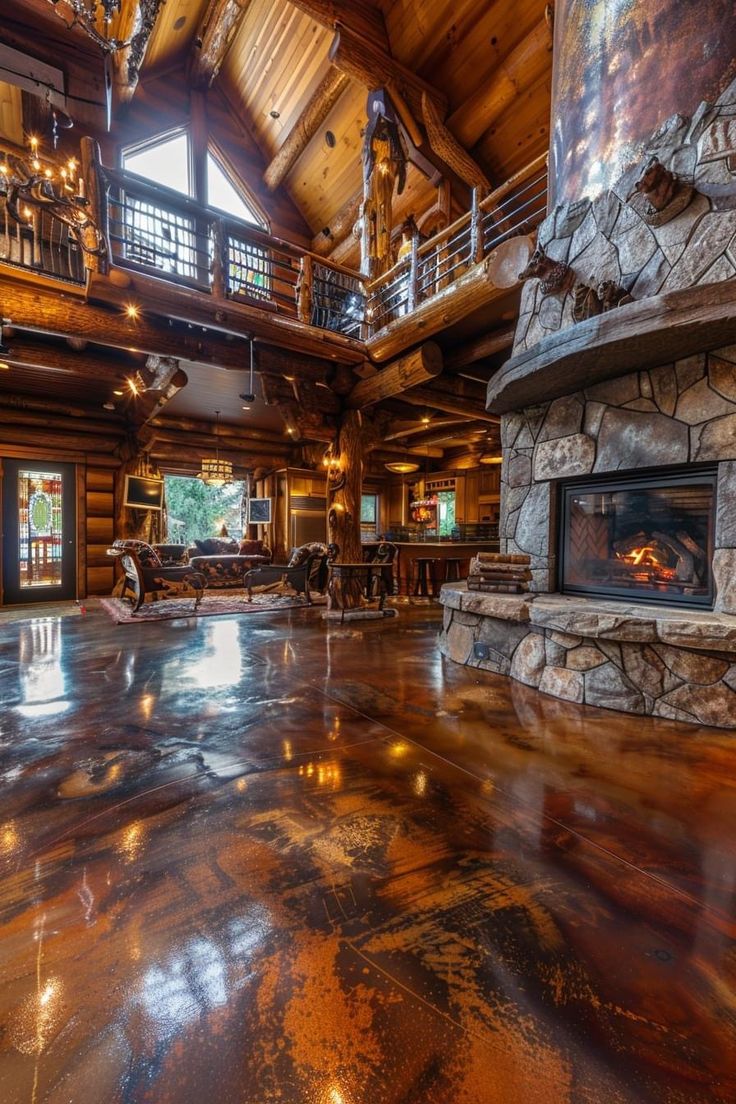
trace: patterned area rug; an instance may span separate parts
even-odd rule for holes
[[[102,607],[117,624],[127,624],[166,620],[197,616],[219,616],[229,614],[242,614],[283,611],[295,608],[306,608],[304,598],[296,596],[265,594],[254,594],[252,602],[248,602],[244,593],[230,590],[220,594],[207,593],[195,612],[193,598],[180,598],[145,604],[134,614],[128,601],[113,597],[106,597],[99,600]],[[325,599],[316,596],[313,600],[315,604],[323,604]]]
[[[59,602],[41,603],[15,606],[0,609],[0,624],[6,624],[20,621],[57,618],[81,615],[86,610],[75,602],[65,601]]]

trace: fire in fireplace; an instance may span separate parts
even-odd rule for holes
[[[564,484],[561,490],[561,588],[562,592],[625,598],[630,601],[661,602],[712,607],[713,599],[711,567],[713,557],[716,468],[689,469],[642,477],[635,475]]]

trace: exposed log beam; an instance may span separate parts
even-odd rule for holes
[[[346,404],[349,409],[359,409],[384,399],[401,394],[407,389],[434,378],[441,373],[443,365],[442,352],[439,346],[433,342],[427,342],[373,375],[363,379],[356,385],[347,397]]]
[[[257,341],[254,345],[254,354],[255,370],[260,373],[289,376],[299,380],[304,379],[319,383],[326,383],[335,369],[334,361],[300,355],[294,352],[277,348]],[[242,365],[243,371],[247,366],[247,362]]]
[[[415,448],[402,448],[394,446],[381,446],[371,452],[371,457],[380,461],[393,461],[399,458],[403,458],[407,456],[417,457],[421,459],[441,459],[444,454],[443,449],[432,446],[423,449]]]
[[[217,333],[183,325],[174,326],[165,320],[155,321],[142,316],[135,320],[126,317],[123,310],[89,304],[77,296],[55,288],[34,287],[28,283],[3,279],[0,285],[0,312],[18,330],[65,337],[75,337],[98,343],[102,338],[107,345],[122,349],[166,356],[175,356],[183,360],[226,367],[241,368],[246,361],[247,347],[244,342],[231,341]],[[121,296],[118,307],[124,306],[125,297]]]
[[[415,421],[392,424],[389,432],[384,435],[384,442],[401,440],[427,432],[430,428],[437,429],[455,426],[465,423],[465,419],[459,416],[454,418],[435,418],[431,420],[431,425]]]
[[[154,381],[156,386],[148,389],[142,396],[138,397],[132,409],[133,421],[137,427],[143,427],[150,419],[159,415],[165,407],[188,382],[188,378],[185,372],[179,366],[178,361],[171,359],[158,366],[158,377]]]
[[[539,76],[549,64],[549,54],[552,48],[552,38],[550,28],[546,20],[542,20],[531,32],[498,66],[488,80],[482,82],[477,92],[466,100],[447,120],[447,124],[452,132],[463,145],[469,148],[473,147],[498,116],[512,104],[523,88],[528,87]]]
[[[332,63],[368,89],[387,87],[391,93],[395,89],[398,93],[398,99],[407,105],[416,120],[422,118],[422,94],[426,93],[435,102],[443,119],[447,110],[447,99],[443,94],[403,65],[374,43],[359,37],[347,27],[342,27],[337,33],[331,45],[329,55]]]
[[[485,359],[509,348],[513,345],[515,330],[514,326],[490,332],[461,346],[446,354],[445,363],[448,369],[454,371],[481,360]]]
[[[311,246],[313,252],[323,256],[327,256],[350,237],[351,245],[356,244],[352,240],[352,232],[360,213],[360,208],[363,197],[363,191],[362,186],[340,209],[332,219],[329,224],[313,238]]]
[[[423,91],[421,100],[422,106],[422,115],[430,147],[443,163],[450,167],[457,176],[472,188],[478,187],[487,192],[491,191],[490,181],[479,165],[457,140],[452,132],[445,124],[435,99]]]
[[[212,447],[195,445],[190,448],[184,446],[184,441],[176,443],[154,441],[150,447],[151,457],[158,462],[165,462],[167,468],[185,472],[193,472],[199,470],[203,459],[212,455]],[[268,470],[288,464],[289,451],[286,445],[282,454],[265,453],[256,448],[251,452],[234,450],[220,446],[220,456],[230,461],[236,471],[252,470],[260,467]]]
[[[514,295],[513,289],[500,288],[493,284],[488,274],[488,261],[474,266],[448,286],[439,290],[430,298],[422,302],[412,314],[395,319],[367,340],[365,344],[373,361],[385,361],[400,354],[409,346],[415,344],[418,339],[431,337],[454,323],[500,299]]]
[[[8,396],[0,396],[0,409],[2,413],[3,434],[8,426],[20,426],[44,428],[48,429],[50,418],[53,418],[53,429],[79,435],[98,434],[108,435],[118,433],[122,438],[126,430],[125,424],[119,420],[104,421],[91,414],[71,417],[62,415],[56,408],[32,409],[2,401]]]
[[[449,429],[431,432],[414,440],[413,446],[422,451],[427,446],[436,446],[446,449],[469,443],[480,438],[485,438],[488,427],[488,423],[475,423],[465,422],[464,426],[457,426],[453,429]]]
[[[450,128],[443,123],[448,109],[447,99],[444,94],[374,44],[355,35],[347,27],[338,31],[331,46],[329,56],[335,66],[369,89],[386,87],[414,148],[422,170],[426,172],[432,166],[442,175],[450,175],[459,187],[468,183],[469,177],[482,187],[490,189],[487,178],[480,167],[456,139]],[[428,131],[428,142],[424,142],[418,121],[423,121]],[[423,100],[429,101],[430,106],[425,107]],[[432,126],[427,128],[427,116]]]
[[[9,352],[2,355],[2,360],[12,366],[25,367],[108,381],[112,384],[120,384],[131,373],[139,369],[143,362],[141,358],[128,357],[124,359],[117,352],[111,353],[88,347],[85,351],[75,352],[68,348],[56,346],[35,340],[19,332],[8,338]]]
[[[349,83],[349,76],[332,66],[315,91],[299,118],[263,174],[264,183],[272,193],[281,184],[312,138],[339,100]]]
[[[251,449],[254,442],[283,449],[284,445],[283,434],[268,430],[254,428],[247,425],[234,425],[220,422],[217,438],[234,438],[232,447],[240,447],[239,441]],[[212,423],[192,418],[166,415],[155,416],[149,421],[150,426],[165,433],[179,432],[184,434],[213,435]]]
[[[200,89],[209,88],[217,76],[249,5],[249,0],[210,0],[197,28],[189,61],[188,76],[193,87]]]
[[[383,50],[389,51],[389,43],[383,16],[380,10],[371,3],[360,0],[341,0],[337,2],[330,0],[291,0],[293,6],[304,12],[321,25],[333,30],[339,26],[347,28],[359,37],[375,44]]]
[[[242,337],[253,335],[287,348],[318,356],[328,356],[345,363],[360,363],[365,358],[362,344],[350,338],[306,325],[297,319],[233,301],[213,302],[199,292],[138,273],[132,274],[124,270],[111,269],[110,276],[115,278],[118,272],[130,281],[129,286],[121,288],[110,278],[92,274],[88,286],[88,299],[124,309],[131,300],[145,306],[146,313],[203,326],[218,333]]]
[[[192,446],[211,453],[218,448],[222,451],[223,447],[233,453],[258,451],[265,456],[283,455],[286,447],[283,435],[275,442],[259,440],[243,433],[239,438],[228,435],[216,434],[212,432],[198,433],[183,433],[174,429],[166,429],[157,424],[153,428],[151,440],[163,444],[172,444],[188,450]]]
[[[498,417],[490,414],[471,400],[434,391],[427,388],[421,388],[417,387],[403,393],[400,397],[402,402],[430,409],[436,409],[444,412],[462,415],[472,420],[493,423],[497,423]]]
[[[154,29],[157,17],[164,0],[132,0],[127,9],[128,13],[125,26],[121,28],[123,40],[130,39],[130,44],[115,55],[115,83],[118,99],[123,103],[129,102],[132,98],[138,83],[139,75],[151,35]]]

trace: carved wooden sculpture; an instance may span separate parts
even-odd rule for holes
[[[633,190],[628,197],[628,201],[640,197],[646,202],[640,206],[633,204],[645,222],[656,227],[665,224],[682,211],[689,204],[695,193],[695,188],[681,180],[661,163],[654,155],[647,164],[641,176],[636,182]]]
[[[519,275],[518,280],[539,279],[542,292],[546,295],[558,295],[569,290],[574,274],[572,269],[564,262],[556,261],[548,257],[541,246],[537,246],[525,269]]]
[[[406,156],[400,136],[396,114],[386,91],[379,89],[369,93],[367,106],[368,120],[365,132],[363,150],[363,194],[361,248],[361,272],[373,280],[391,266],[391,235],[393,224],[392,205],[394,187],[397,183],[397,194],[402,194],[406,177]]]

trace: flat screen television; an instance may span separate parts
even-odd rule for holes
[[[163,479],[137,476],[128,474],[125,481],[124,506],[137,509],[159,510],[163,509],[163,493],[164,483]]]
[[[271,498],[250,498],[248,506],[248,523],[253,524],[271,524]]]

